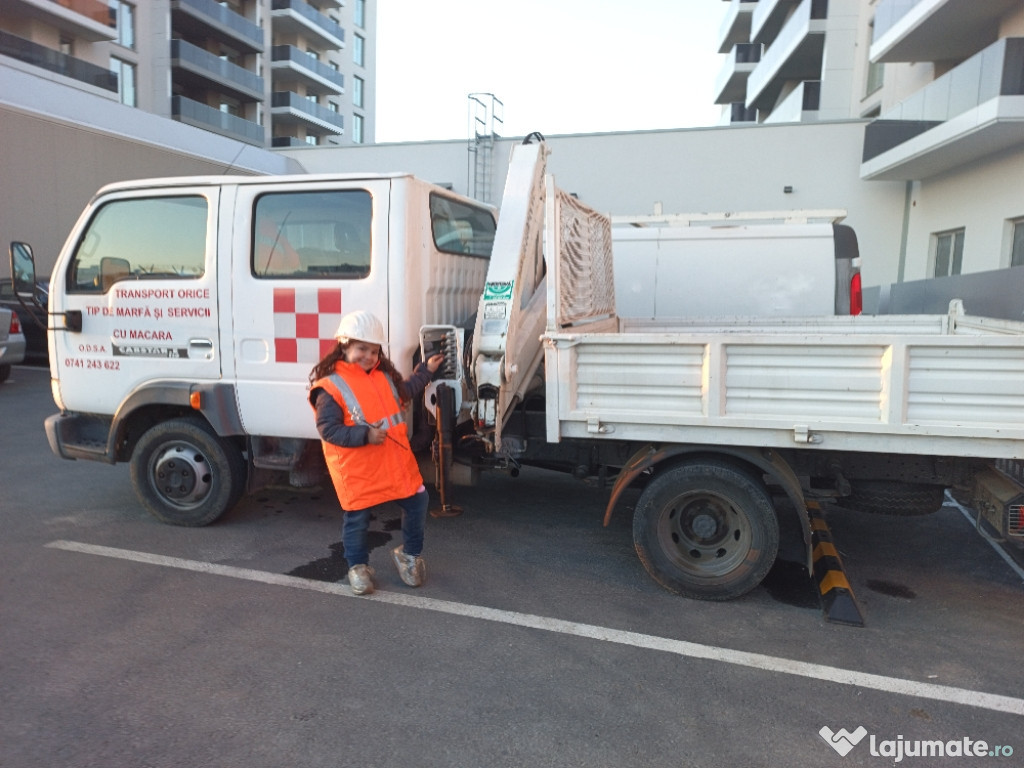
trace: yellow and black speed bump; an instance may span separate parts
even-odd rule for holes
[[[842,562],[834,545],[832,537],[817,502],[807,502],[807,513],[810,521],[812,545],[813,574],[822,608],[827,621],[855,626],[864,626],[864,621],[853,591],[847,579]]]

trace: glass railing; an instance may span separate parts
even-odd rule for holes
[[[335,38],[344,42],[345,36],[343,28],[338,24],[325,15],[320,13],[304,0],[272,0],[272,10],[290,10],[296,13]]]
[[[923,0],[881,0],[876,7],[872,39],[873,43],[895,26],[905,15]]]
[[[222,82],[227,81],[252,94],[262,100],[264,80],[257,74],[216,56],[194,45],[182,40],[175,39],[171,41],[171,59],[178,59],[192,64],[211,75],[216,80]]]
[[[332,110],[323,107],[302,96],[290,91],[272,93],[271,104],[273,108],[280,108],[285,107],[293,109],[334,127],[339,131],[343,131],[343,116]]]
[[[296,137],[286,136],[272,137],[272,147],[278,148],[287,147],[304,147],[310,145],[304,140]]]
[[[258,124],[208,106],[182,96],[172,96],[172,115],[176,118],[183,119],[194,125],[198,124],[210,130],[248,143],[262,146],[264,141],[264,127]]]
[[[56,4],[106,26],[117,27],[113,12],[106,2],[99,0],[50,0]]]
[[[1024,95],[1024,38],[1004,38],[975,55],[920,90],[912,96],[884,113],[866,127],[863,160],[867,161],[925,132],[998,96]]]
[[[259,25],[214,0],[174,0],[178,7],[192,11],[206,17],[222,27],[227,28],[251,43],[255,50],[263,51],[263,30]]]
[[[116,74],[107,69],[62,53],[6,32],[0,30],[0,54],[4,55],[23,62],[114,93],[118,93],[118,78]]]
[[[344,77],[340,72],[320,62],[297,47],[289,45],[272,46],[272,62],[289,61],[311,71],[321,78],[335,84],[340,88],[344,88]]]

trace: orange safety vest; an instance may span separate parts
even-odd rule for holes
[[[391,378],[376,368],[368,374],[358,365],[340,361],[335,364],[335,372],[315,382],[310,391],[321,388],[332,396],[344,411],[346,426],[371,425],[384,421],[388,436],[382,445],[369,444],[353,448],[339,446],[322,440],[324,456],[340,503],[344,510],[353,511],[414,495],[423,484],[418,465],[409,443],[407,429],[397,390]]]

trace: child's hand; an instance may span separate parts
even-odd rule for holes
[[[444,354],[436,354],[427,359],[426,364],[429,369],[432,373],[436,372],[444,361]]]
[[[370,425],[367,437],[367,444],[376,445],[380,445],[384,443],[386,438],[386,431]]]

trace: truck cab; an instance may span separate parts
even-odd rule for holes
[[[389,355],[403,371],[410,371],[419,346],[418,328],[426,323],[464,323],[474,312],[483,284],[496,224],[494,210],[402,173],[370,176],[186,177],[126,182],[105,186],[94,196],[67,239],[52,273],[49,311],[56,318],[49,336],[52,391],[60,411],[45,422],[52,449],[63,458],[131,463],[133,483],[149,510],[167,522],[196,525],[209,523],[237,501],[258,470],[293,469],[305,458],[318,459],[318,438],[306,399],[309,371],[335,343],[334,334],[343,313],[365,308],[384,320]]]

